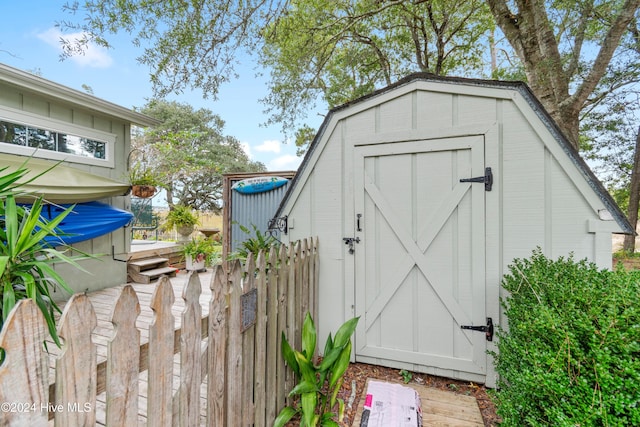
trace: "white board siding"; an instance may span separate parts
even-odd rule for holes
[[[604,203],[588,183],[585,176],[555,139],[554,135],[517,90],[418,81],[410,83],[332,112],[282,212],[295,221],[295,228],[289,237],[293,240],[312,234],[320,238],[321,265],[320,288],[319,339],[323,340],[353,314],[355,288],[348,283],[355,275],[352,258],[341,238],[358,236],[355,228],[354,185],[354,152],[396,142],[398,148],[411,142],[437,139],[450,140],[463,136],[484,135],[485,164],[494,171],[494,190],[485,193],[485,243],[486,315],[501,325],[498,301],[501,278],[514,258],[530,256],[532,250],[539,245],[549,256],[556,257],[574,251],[576,258],[607,259],[604,234],[621,228],[617,223],[599,221],[597,211],[605,208]],[[413,221],[409,200],[428,196],[430,186],[442,185],[439,177],[427,177],[419,166],[413,179],[422,183],[411,193],[382,188],[402,221]],[[414,366],[409,354],[422,346],[419,339],[417,346],[407,344],[415,339],[414,331],[385,330],[382,325],[372,325],[371,337],[407,353],[407,359],[396,364],[411,370]],[[381,282],[371,284],[374,290],[393,277],[394,263],[383,262],[381,251],[363,249],[364,241],[354,249],[366,254],[366,264],[375,270],[374,276]],[[422,289],[409,286],[400,290],[389,311],[400,310],[414,299],[427,297]],[[389,163],[377,166],[374,159],[367,159],[366,168],[388,175],[392,172],[376,168],[392,168],[397,177],[407,179],[408,166]],[[444,259],[453,260],[463,266],[470,261],[470,253],[451,252],[433,253],[435,264],[445,265]],[[435,312],[413,314],[417,323],[437,323],[440,316]],[[449,231],[465,236],[465,222],[456,221],[454,211]],[[377,226],[377,241],[391,241],[390,231]],[[444,349],[455,345],[455,334],[440,337]],[[486,376],[487,384],[496,384],[493,366],[488,362]],[[451,375],[451,367],[435,366],[430,372]],[[410,271],[406,279],[410,282],[420,279],[418,271]],[[387,186],[393,183],[376,181],[375,185]],[[371,294],[367,293],[365,303],[370,304]],[[411,232],[415,234],[415,227],[410,223]],[[496,351],[492,342],[487,348]],[[392,147],[389,155],[397,155]],[[381,224],[383,218],[373,218]]]
[[[73,162],[70,166],[93,174],[121,181],[126,179],[127,156],[130,149],[130,124],[124,120],[114,118],[93,110],[88,110],[71,104],[49,99],[17,87],[0,83],[0,108],[22,113],[29,116],[50,119],[74,128],[79,126],[115,135],[115,143],[111,152],[114,159],[114,166],[99,166]],[[94,274],[86,274],[63,264],[56,264],[55,269],[60,272],[74,291],[97,290],[126,283],[126,263],[112,258],[112,252],[115,258],[126,259],[130,237],[130,228],[122,228],[110,234],[88,241],[74,244],[79,250],[94,254],[103,254],[99,260],[80,261],[80,265]],[[130,210],[130,206],[123,196],[104,200],[115,207]],[[58,290],[53,296],[57,299],[69,297]]]

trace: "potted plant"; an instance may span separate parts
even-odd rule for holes
[[[198,217],[191,208],[185,205],[178,204],[171,208],[168,214],[163,228],[166,230],[176,229],[179,234],[184,237],[188,236],[193,232],[194,228],[198,223]]]
[[[185,258],[186,269],[192,271],[200,271],[205,270],[206,266],[212,265],[216,255],[218,254],[217,246],[213,240],[201,237],[197,237],[183,244],[181,251]]]
[[[129,181],[132,186],[132,194],[137,197],[142,198],[149,198],[154,196],[156,192],[156,188],[159,183],[158,179],[154,173],[150,169],[143,167],[139,164],[135,164],[129,171]]]

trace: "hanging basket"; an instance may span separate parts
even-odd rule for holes
[[[155,186],[147,185],[133,185],[132,188],[132,193],[135,197],[142,198],[149,198],[154,196],[156,192],[156,188]]]

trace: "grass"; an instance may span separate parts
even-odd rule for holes
[[[612,257],[613,261],[612,265],[614,268],[619,264],[623,264],[624,268],[630,271],[633,270],[640,270],[640,252],[631,253],[621,250],[620,251],[614,252]]]

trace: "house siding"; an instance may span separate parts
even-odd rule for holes
[[[109,133],[115,135],[115,144],[113,148],[113,166],[100,166],[83,164],[81,159],[64,162],[69,166],[101,176],[120,181],[126,181],[127,158],[131,146],[130,135],[131,123],[94,111],[72,105],[61,100],[49,99],[27,89],[0,81],[0,116],[3,107],[25,112],[27,115],[56,120],[63,128],[66,123],[77,126]],[[97,256],[96,260],[81,261],[80,265],[92,274],[88,274],[66,265],[58,264],[53,267],[61,273],[67,282],[74,291],[92,291],[126,283],[126,261],[130,240],[130,229],[126,227],[92,240],[73,245],[80,250]],[[120,209],[130,210],[130,199],[126,197],[114,197],[102,201]],[[57,299],[69,297],[58,290],[53,296]],[[4,144],[0,144],[1,151]],[[47,153],[40,151],[41,155]]]

